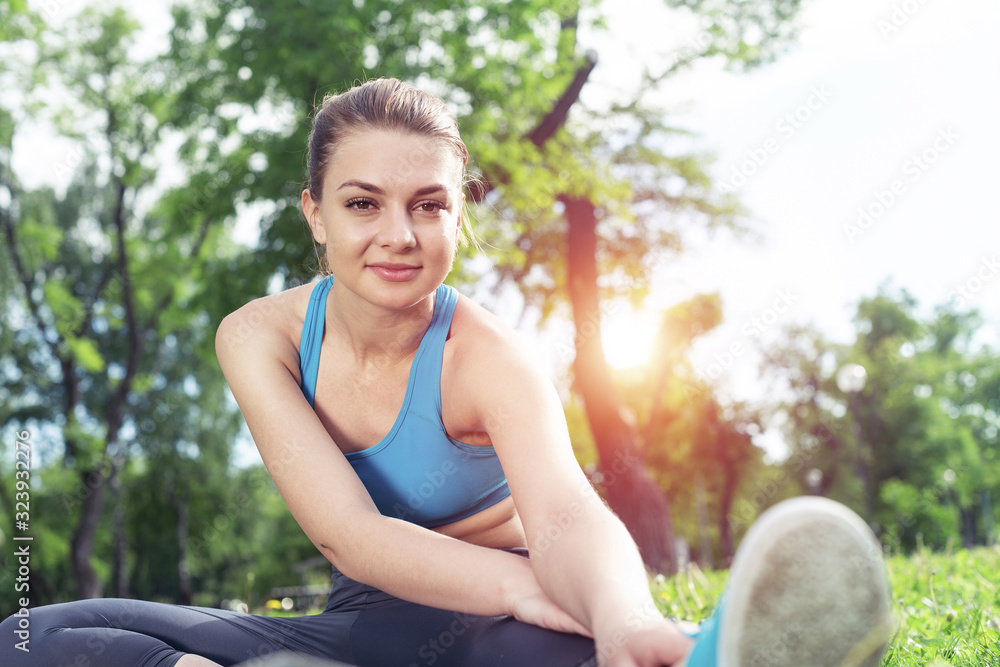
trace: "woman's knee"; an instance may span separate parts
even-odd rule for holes
[[[121,601],[113,599],[92,599],[61,603],[20,610],[0,623],[0,637],[9,637],[11,632],[23,632],[33,636],[38,636],[48,630],[55,628],[81,628],[114,627],[114,619],[120,616]]]

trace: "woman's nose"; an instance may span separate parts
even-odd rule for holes
[[[380,228],[378,241],[381,246],[396,249],[409,249],[415,246],[416,242],[413,227],[413,222],[408,209],[393,207],[386,212]]]

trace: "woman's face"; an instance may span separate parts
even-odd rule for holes
[[[347,289],[373,304],[392,309],[408,308],[427,297],[441,284],[451,269],[460,228],[461,205],[464,200],[460,186],[463,165],[448,143],[440,139],[405,132],[370,130],[351,134],[338,147],[328,165],[322,185],[323,199],[316,203],[308,190],[303,193],[302,206],[316,242],[325,244],[328,263],[338,289]]]

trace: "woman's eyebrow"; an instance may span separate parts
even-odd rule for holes
[[[376,194],[386,194],[383,190],[377,186],[369,183],[355,180],[350,180],[341,184],[337,189],[338,190],[348,187],[357,187]]]
[[[434,184],[423,187],[419,189],[414,192],[414,196],[422,196],[434,193],[439,191],[443,191],[447,192],[447,188],[443,185],[438,184]]]
[[[378,186],[370,183],[356,180],[350,180],[341,184],[337,189],[338,190],[348,187],[357,187],[375,194],[384,195],[385,191]],[[446,186],[439,184],[433,184],[419,188],[413,194],[413,196],[422,196],[440,191],[447,191]]]

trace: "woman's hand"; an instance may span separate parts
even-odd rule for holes
[[[511,605],[510,615],[520,621],[560,632],[573,633],[591,637],[592,635],[586,628],[548,598],[540,587],[533,594],[523,595]]]
[[[505,597],[505,605],[509,615],[520,621],[555,631],[580,634],[589,637],[594,635],[584,626],[551,600],[540,587],[528,561],[524,559],[523,567],[519,569],[519,576],[508,581]]]
[[[691,639],[682,634],[675,625],[666,620],[650,622],[638,628],[624,628],[598,633],[597,640],[598,663],[600,667],[666,667],[679,663],[689,652],[693,643]]]

